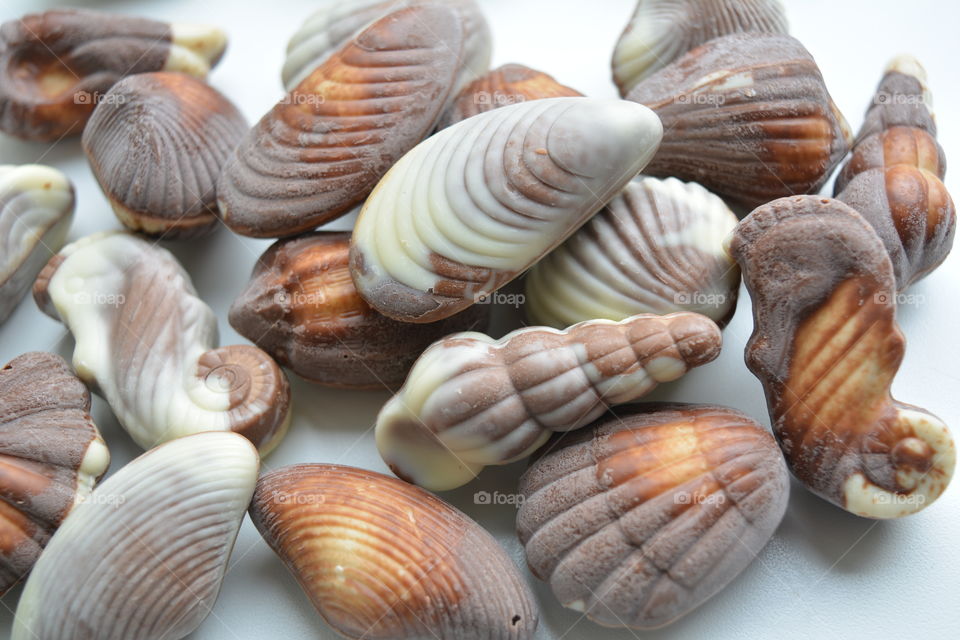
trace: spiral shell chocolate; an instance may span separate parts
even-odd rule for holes
[[[187,24],[169,24],[152,20],[89,10],[67,9],[28,15],[0,26],[0,131],[28,140],[51,141],[71,135],[79,135],[102,95],[123,76],[160,70],[177,71],[203,78],[219,60],[226,46],[226,35],[217,28]]]
[[[710,40],[639,83],[627,97],[653,109],[663,122],[665,134],[659,150],[644,172],[653,175],[694,181],[733,202],[751,208],[782,196],[818,192],[847,151],[852,137],[847,124],[828,93],[821,74],[811,55],[795,38],[779,34],[749,33],[729,35]]]
[[[747,366],[763,383],[774,431],[793,474],[815,494],[855,514],[872,518],[896,518],[914,513],[934,502],[946,488],[955,469],[955,445],[945,423],[925,410],[893,400],[889,390],[904,355],[905,340],[895,320],[896,283],[893,268],[879,236],[858,213],[838,200],[812,196],[779,199],[755,210],[737,227],[730,250],[741,266],[745,283],[752,299],[755,327],[746,349]]]
[[[576,429],[599,417],[611,405],[635,400],[652,391],[660,383],[676,380],[693,368],[715,360],[721,349],[720,329],[705,316],[685,312],[665,316],[637,315],[618,323],[605,320],[588,321],[561,331],[543,327],[522,328],[496,340],[479,333],[454,334],[434,344],[418,359],[402,389],[384,406],[377,418],[376,439],[381,456],[398,476],[435,491],[455,488],[472,480],[486,465],[506,464],[530,455],[546,441],[551,432]]]
[[[441,640],[525,640],[533,637],[539,618],[533,595],[508,556],[487,531],[458,510],[424,490],[378,473],[337,465],[305,464],[286,467],[265,475],[259,480],[250,510],[252,520],[269,545],[285,563],[327,623],[346,638],[392,640],[430,638]]]
[[[6,320],[29,290],[35,278],[52,254],[63,246],[73,218],[75,197],[73,185],[63,173],[53,168],[41,165],[0,165],[0,278],[0,325]]]
[[[120,220],[129,229],[169,239],[193,236],[207,232],[218,224],[215,188],[222,166],[247,130],[246,122],[238,110],[225,96],[202,81],[181,73],[157,72],[134,75],[119,81],[104,95],[84,129],[82,143],[94,174]]]
[[[53,533],[77,503],[86,500],[94,485],[106,471],[110,460],[109,452],[89,414],[90,396],[85,386],[70,371],[60,356],[39,352],[31,352],[17,357],[0,369],[0,454],[3,470],[0,480],[0,492],[4,499],[0,507],[0,595],[22,579],[34,564]]]
[[[275,242],[258,260],[251,280],[232,305],[229,317],[231,325],[285,366],[305,378],[324,385],[352,388],[399,388],[415,360],[432,342],[457,331],[485,330],[490,316],[491,305],[477,305],[438,323],[418,324],[398,322],[374,311],[360,296],[352,282],[348,268],[350,232],[317,232]]]
[[[234,433],[205,432],[169,442],[143,454],[104,481],[84,503],[78,505],[60,527],[33,570],[21,596],[14,623],[13,640],[96,638],[100,640],[180,640],[194,631],[213,609],[241,523],[255,487],[260,459],[250,442]]]
[[[946,166],[944,151],[937,141],[925,71],[917,60],[909,56],[901,56],[891,61],[879,86],[853,150],[853,154],[838,176],[835,187],[836,197],[858,211],[874,228],[881,237],[893,264],[898,287],[902,290],[928,274],[943,262],[952,248],[956,227],[956,207],[943,182]]]
[[[417,4],[386,15],[356,36],[317,68],[268,113],[242,140],[220,178],[217,190],[222,219],[234,232],[257,237],[281,237],[309,230],[346,213],[362,202],[380,179],[401,156],[431,132],[456,89],[464,61],[465,28],[460,14],[445,5]]]
[[[351,270],[360,293],[378,312],[408,322],[432,322],[456,313],[508,283],[560,243],[600,209],[641,170],[654,153],[662,135],[662,125],[651,110],[626,101],[575,97],[537,100],[496,109],[458,123],[435,134],[405,155],[384,177],[364,205],[354,231],[351,250]]]
[[[547,454],[535,461],[520,480],[520,492],[524,499],[517,518],[517,530],[533,574],[547,582],[560,602],[604,626],[650,629],[664,626],[703,604],[746,568],[771,537],[784,515],[789,495],[789,477],[783,458],[770,434],[752,419],[735,410],[720,406],[679,404],[618,407],[616,415],[600,420],[589,428],[557,438]]]
[[[290,388],[282,371],[266,353],[248,344],[215,348],[218,341],[217,322],[212,310],[198,297],[187,273],[168,251],[128,233],[98,233],[69,244],[47,264],[34,285],[34,296],[41,309],[67,326],[76,340],[72,363],[78,376],[105,398],[120,423],[143,449],[196,432],[222,430],[244,434],[265,453],[272,449],[285,433],[289,417]]]
[[[642,178],[631,183],[562,245],[547,255],[530,270],[526,277],[526,312],[532,323],[561,328],[597,317],[618,321],[640,313],[665,314],[681,311],[700,312],[723,326],[734,313],[740,280],[738,267],[725,251],[724,242],[737,223],[737,218],[721,199],[695,183],[684,183],[675,179]]]

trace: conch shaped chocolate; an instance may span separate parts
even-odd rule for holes
[[[438,128],[445,128],[462,120],[500,107],[527,101],[559,97],[579,97],[581,93],[556,81],[552,76],[519,64],[508,64],[497,68],[478,78],[464,88],[442,118]]]
[[[465,35],[463,20],[455,10],[440,4],[414,4],[387,15],[350,40],[281,100],[243,139],[224,170],[217,189],[221,215],[226,225],[238,233],[258,237],[279,237],[307,231],[344,214],[363,201],[386,171],[405,153],[431,132],[453,94],[462,67]]]
[[[71,372],[61,357],[47,353],[31,352],[17,357],[0,369],[0,454],[3,471],[0,481],[0,541],[0,595],[22,579],[30,570],[53,533],[78,502],[86,500],[97,481],[106,472],[110,459],[108,450],[89,414],[90,398],[88,390]]]
[[[137,444],[146,448],[199,431],[235,431],[248,437],[262,452],[269,452],[285,434],[289,419],[290,390],[283,372],[266,353],[248,344],[216,348],[218,337],[216,317],[210,307],[199,299],[186,271],[168,251],[128,233],[94,233],[67,246],[47,264],[34,285],[34,297],[42,310],[68,327],[76,341],[72,364],[79,377],[105,398],[119,421]]]
[[[234,433],[204,432],[169,442],[145,453],[106,479],[84,503],[77,505],[50,542],[27,581],[17,609],[12,638],[16,640],[96,638],[100,640],[179,640],[193,632],[213,609],[237,534],[256,485],[259,466],[258,453],[248,440]]]
[[[712,39],[736,33],[759,32],[787,34],[788,26],[783,6],[779,0],[639,0],[633,15],[615,47],[612,60],[613,79],[624,96],[637,84],[653,73],[670,64],[682,55]]]
[[[721,199],[695,183],[685,183],[672,178],[664,180],[645,177],[632,182],[562,245],[548,254],[529,271],[525,279],[526,313],[532,323],[560,328],[597,317],[618,321],[640,313],[665,314],[681,311],[702,313],[723,327],[734,313],[740,280],[738,266],[725,251],[724,242],[737,223],[737,218]]]
[[[29,290],[35,278],[54,252],[59,250],[65,242],[74,215],[75,197],[73,185],[65,175],[57,169],[41,165],[0,165],[0,260],[0,325],[6,320]]]
[[[600,420],[589,428],[558,437],[545,455],[535,461],[520,480],[520,492],[524,499],[518,513],[517,528],[532,574],[547,582],[560,602],[604,626],[652,629],[668,624],[706,602],[748,566],[774,533],[786,510],[789,492],[789,474],[773,437],[754,420],[735,410],[718,405],[652,404],[618,408],[615,415]]]
[[[644,173],[696,182],[733,202],[751,208],[782,196],[818,192],[847,151],[852,137],[847,124],[828,93],[819,69],[808,51],[795,38],[781,34],[746,33],[712,39],[638,84],[627,97],[653,109],[664,123],[664,140]]]
[[[954,471],[956,456],[955,444],[945,424],[927,411],[892,399],[889,388],[904,356],[905,340],[895,320],[896,283],[890,261],[878,235],[856,211],[837,200],[814,196],[799,196],[777,200],[757,209],[741,222],[731,241],[731,253],[740,264],[752,299],[755,327],[746,349],[747,365],[763,384],[774,431],[793,474],[812,492],[852,513],[869,518],[891,518],[909,515],[929,505],[943,493]]]
[[[258,483],[250,510],[251,518],[266,541],[288,567],[326,622],[346,638],[395,640],[431,637],[440,640],[525,640],[532,637],[539,621],[537,608],[529,588],[509,557],[485,529],[455,508],[426,491],[382,474],[345,466],[303,463],[265,474]]]
[[[181,73],[157,72],[134,75],[120,80],[104,95],[84,129],[82,143],[93,172],[118,218],[127,228],[167,239],[190,237],[207,232],[218,224],[215,186],[223,165],[247,130],[247,124],[238,110],[225,96],[202,81]]]
[[[405,323],[390,319],[375,311],[361,298],[352,281],[348,267],[350,232],[315,232],[274,243],[257,261],[251,280],[232,305],[229,316],[230,324],[241,334],[266,351],[280,363],[306,379],[325,385],[350,388],[399,388],[415,360],[431,343],[451,333],[472,330],[484,331],[488,325],[491,305],[476,305],[450,318],[431,324]]]
[[[943,262],[952,248],[956,227],[956,207],[943,182],[946,166],[945,154],[937,141],[925,71],[917,60],[909,56],[901,56],[891,61],[879,86],[853,150],[853,154],[838,176],[835,187],[836,197],[858,211],[874,228],[881,237],[893,264],[898,287],[902,290],[928,274]]]
[[[354,229],[351,251],[351,270],[359,292],[375,309],[390,317],[410,322],[430,322],[448,317],[492,293],[522,273],[582,225],[638,173],[655,152],[662,133],[662,125],[651,110],[626,101],[575,97],[537,100],[499,108],[458,123],[435,134],[405,155],[384,177],[365,204]]]
[[[435,491],[455,488],[469,482],[487,465],[507,464],[530,455],[546,441],[552,432],[576,429],[599,417],[610,405],[633,401],[652,391],[660,383],[676,380],[693,368],[715,360],[721,349],[721,334],[715,323],[703,315],[685,312],[664,316],[638,315],[619,322],[593,320],[559,331],[544,327],[526,327],[496,340],[479,333],[454,334],[434,344],[417,360],[404,386],[381,410],[376,423],[376,443],[385,462],[400,477]]]
[[[219,60],[226,46],[226,35],[218,28],[186,24],[169,24],[147,19],[89,10],[67,9],[28,15],[0,25],[0,131],[29,140],[50,141],[71,135],[80,135],[87,120],[106,91],[121,78],[128,75],[161,70],[177,71],[203,78]]]

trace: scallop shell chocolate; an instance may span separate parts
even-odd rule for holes
[[[562,245],[547,255],[528,272],[525,282],[526,312],[532,323],[561,328],[597,317],[618,321],[640,313],[665,314],[681,311],[691,311],[706,315],[723,327],[734,313],[740,280],[738,267],[725,251],[724,242],[737,223],[737,218],[721,199],[695,183],[684,183],[675,179],[642,178],[632,182]]]
[[[158,72],[134,75],[119,81],[104,95],[84,129],[82,143],[94,174],[121,222],[129,229],[169,239],[190,237],[207,232],[218,224],[215,186],[222,167],[247,130],[246,122],[238,110],[225,96],[202,81],[181,73]]]
[[[28,140],[53,141],[71,135],[80,135],[87,120],[104,93],[123,76],[162,70],[183,72],[203,78],[219,60],[226,46],[226,35],[217,28],[188,24],[170,24],[147,19],[82,9],[66,9],[28,15],[0,25],[0,131]]]
[[[146,449],[175,438],[202,431],[236,431],[246,436],[263,451],[268,453],[285,434],[289,418],[290,389],[282,370],[264,351],[246,344],[216,348],[218,341],[217,319],[209,306],[199,299],[186,271],[168,251],[131,234],[114,232],[93,234],[68,245],[47,264],[34,285],[34,296],[42,311],[65,324],[76,340],[72,362],[77,375],[106,399],[116,417],[137,444]]]
[[[558,437],[547,453],[535,461],[520,480],[520,493],[524,499],[517,516],[517,530],[532,574],[547,582],[556,597],[564,605],[605,626],[650,629],[667,625],[704,603],[745,569],[769,540],[785,514],[789,492],[789,474],[773,437],[755,421],[736,410],[713,405],[654,404],[624,407],[586,429]]]
[[[868,518],[894,518],[912,514],[930,505],[942,494],[954,473],[956,446],[944,422],[927,411],[892,399],[890,388],[905,353],[905,339],[896,322],[896,283],[893,268],[879,235],[855,210],[837,200],[812,196],[798,196],[777,200],[757,209],[741,222],[731,241],[731,253],[740,264],[752,299],[755,327],[746,349],[746,364],[763,384],[774,432],[792,472],[810,491],[852,513]]]
[[[818,192],[848,150],[852,136],[848,126],[830,96],[815,61],[799,41],[787,35],[752,33],[718,37],[691,51],[635,86],[627,98],[649,106],[663,120],[664,140],[645,172],[651,175],[694,181],[732,202],[751,209],[778,197]]]
[[[779,0],[639,0],[633,15],[615,47],[612,61],[613,77],[622,95],[626,95],[637,84],[660,69],[668,65],[687,52],[715,38],[736,33],[757,32],[787,34],[788,26],[783,6]]]
[[[30,352],[17,357],[0,369],[0,454],[3,460],[3,473],[0,479],[0,493],[4,498],[0,510],[0,596],[25,577],[60,524],[77,504],[87,499],[95,484],[106,471],[110,460],[109,452],[90,414],[90,394],[59,356],[40,352]]]
[[[63,640],[85,638],[101,640],[180,640],[194,631],[212,611],[228,565],[228,560],[258,478],[259,457],[249,441],[235,433],[203,432],[170,442],[151,450],[124,466],[93,491],[89,500],[77,506],[55,534],[27,582],[18,604],[12,640]]]
[[[526,640],[533,637],[539,615],[532,594],[512,561],[487,531],[455,508],[422,489],[372,471],[328,464],[303,464],[283,468],[264,475],[258,483],[250,510],[251,518],[265,540],[287,566],[326,622],[345,638],[395,640],[433,637],[439,640]]]
[[[51,167],[40,165],[0,165],[0,278],[0,325],[8,318],[29,290],[35,278],[52,254],[63,246],[73,218],[75,203],[74,186],[63,173]]]
[[[455,334],[433,344],[416,362],[402,389],[382,408],[376,423],[376,443],[383,459],[398,476],[432,490],[452,489],[470,481],[487,465],[502,465],[524,458],[542,446],[552,432],[580,428],[600,416],[610,405],[633,401],[651,392],[660,383],[677,380],[691,369],[714,360],[721,350],[720,328],[705,316],[686,312],[665,316],[637,315],[618,323],[596,319],[559,331],[544,327],[526,327],[496,340],[479,333]]]
[[[395,321],[373,310],[360,296],[352,282],[348,267],[350,232],[315,232],[275,243],[258,260],[250,282],[231,307],[229,318],[232,326],[283,365],[306,379],[323,385],[351,388],[399,388],[415,360],[432,342],[457,331],[485,330],[490,316],[491,305],[475,305],[461,313],[436,323],[416,324]]]
[[[575,97],[537,100],[503,107],[465,120],[435,134],[405,155],[384,177],[365,204],[355,226],[351,250],[351,271],[360,294],[377,310],[390,317],[409,322],[430,322],[445,318],[486,297],[522,273],[582,225],[634,177],[654,154],[663,131],[659,120],[649,109],[626,101]]]

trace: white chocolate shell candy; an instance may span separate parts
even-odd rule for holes
[[[740,280],[738,266],[725,251],[724,241],[737,224],[737,218],[721,199],[695,183],[684,183],[675,179],[640,178],[630,184],[563,244],[539,261],[526,276],[526,313],[532,323],[561,328],[597,317],[618,321],[639,313],[666,314],[681,311],[693,311],[707,316],[723,327],[734,312]]]
[[[53,533],[77,502],[84,501],[109,465],[110,455],[89,413],[91,396],[83,383],[74,376],[61,357],[47,353],[33,352],[19,356],[0,369],[0,493],[0,595],[23,578],[37,559]]]
[[[77,506],[54,536],[27,581],[17,609],[12,640],[80,640],[178,640],[192,633],[210,613],[215,603],[237,534],[256,485],[259,468],[258,453],[248,440],[234,433],[204,432],[169,442],[145,453],[104,481],[87,500]]]
[[[360,294],[383,315],[411,322],[431,322],[450,316],[508,283],[574,232],[641,171],[657,149],[663,130],[654,112],[626,101],[571,97],[537,100],[503,107],[454,124],[414,147],[384,176],[363,207],[352,237],[351,270]]]
[[[326,622],[343,636],[363,640],[435,639],[440,640],[527,640],[532,637],[539,621],[535,600],[511,559],[485,529],[457,509],[424,490],[388,476],[358,468],[325,464],[303,464],[286,467],[264,475],[258,483],[250,509],[251,518],[267,543],[285,563]]]
[[[721,350],[721,332],[713,321],[698,314],[684,312],[665,316],[637,315],[618,323],[605,320],[588,321],[560,331],[544,327],[527,327],[495,340],[483,334],[470,332],[454,334],[429,347],[414,365],[403,387],[383,408],[377,418],[376,439],[381,456],[397,475],[435,491],[455,488],[472,480],[486,465],[506,464],[530,455],[543,444],[552,432],[576,429],[599,417],[610,405],[636,400],[653,390],[659,383],[676,380],[693,368],[714,360]]]
[[[714,38],[735,33],[748,32],[787,33],[788,23],[780,0],[639,0],[633,15],[616,45],[612,61],[613,77],[622,95],[626,95],[638,82],[669,64],[692,49]]]
[[[51,256],[63,246],[72,221],[75,205],[75,197],[73,185],[64,174],[53,168],[41,165],[0,165],[0,324],[6,320],[30,288],[36,276]]]
[[[145,448],[196,432],[217,430],[236,431],[246,436],[263,452],[269,452],[285,434],[289,419],[290,390],[284,373],[264,351],[246,344],[218,348],[217,320],[209,306],[199,299],[186,271],[168,251],[127,233],[98,233],[69,244],[45,266],[33,288],[38,305],[50,316],[61,320],[72,332],[76,342],[72,363],[79,377],[107,400],[118,420],[138,444]]]

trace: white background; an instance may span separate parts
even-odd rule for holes
[[[538,638],[813,638],[960,637],[960,487],[956,483],[928,510],[901,521],[875,522],[856,518],[812,496],[795,484],[789,510],[781,527],[754,564],[720,594],[681,621],[657,633],[606,630],[557,605],[548,589],[527,574],[542,608]],[[856,131],[887,59],[902,51],[916,54],[928,70],[943,145],[950,160],[960,162],[960,77],[960,3],[942,2],[786,0],[791,30],[815,56],[837,103]],[[494,65],[515,61],[549,72],[560,81],[593,96],[616,96],[609,75],[609,56],[632,10],[633,0],[481,0],[494,32]],[[101,1],[76,4],[174,21],[206,22],[224,27],[231,37],[226,56],[209,81],[234,100],[252,124],[282,96],[279,76],[286,40],[318,1]],[[248,518],[243,527],[215,611],[192,637],[196,640],[339,638],[323,623],[287,571],[260,538]],[[910,290],[920,301],[897,314],[910,344],[893,395],[938,414],[960,435],[960,378],[957,347],[960,250],[937,271]],[[387,393],[331,391],[293,378],[295,420],[285,441],[263,464],[266,470],[297,462],[336,462],[386,471],[375,449],[371,428]],[[223,345],[243,341],[226,322],[226,311],[268,242],[241,238],[222,228],[210,237],[182,244],[164,243],[185,263],[200,294],[218,313]],[[730,404],[768,423],[760,384],[743,366],[743,347],[752,327],[748,297],[742,290],[738,312],[724,333],[725,347],[720,359],[658,393],[654,398]],[[76,138],[53,146],[22,142],[0,135],[0,164],[46,163],[64,170],[77,185],[78,209],[70,239],[119,226],[92,177]],[[524,464],[490,469],[471,485],[444,496],[492,531],[523,568],[523,556],[513,533],[514,507],[474,505],[473,494],[478,490],[512,492]],[[0,365],[27,350],[51,350],[69,359],[73,341],[60,324],[43,316],[27,298],[0,331]],[[95,398],[93,413],[112,451],[114,471],[139,453],[101,400]],[[0,6],[1,21],[60,5],[52,1],[4,0]],[[6,638],[20,591],[16,588],[0,600],[0,638]],[[946,178],[949,189],[960,199],[960,186],[953,173]],[[339,220],[330,228],[347,229],[353,220]]]

